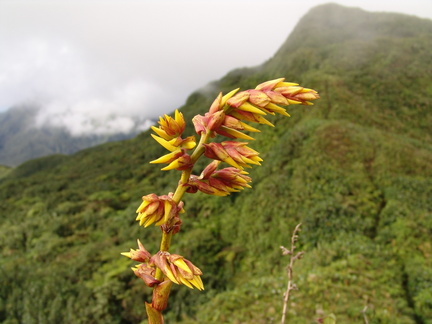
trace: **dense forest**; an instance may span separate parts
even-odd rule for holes
[[[274,129],[262,127],[251,146],[262,154],[262,166],[251,169],[252,188],[226,197],[215,197],[199,193],[186,195],[182,230],[174,237],[172,251],[188,258],[203,271],[204,291],[173,285],[165,323],[276,323],[280,321],[288,258],[281,253],[280,246],[288,246],[294,226],[303,223],[297,249],[306,253],[295,265],[294,280],[299,289],[293,292],[288,307],[288,324],[316,323],[317,319],[334,314],[338,323],[364,323],[364,315],[370,323],[432,324],[432,131],[432,59],[432,21],[399,14],[376,13],[330,4],[316,7],[304,16],[278,52],[260,67],[234,70],[221,79],[192,94],[181,109],[187,121],[197,114],[204,114],[219,92],[227,92],[235,88],[249,89],[264,81],[281,77],[319,91],[321,97],[314,106],[287,106],[292,118],[273,116]],[[135,247],[137,237],[154,254],[158,249],[161,231],[156,227],[143,228],[137,225],[135,211],[144,195],[154,193],[161,195],[174,190],[180,177],[177,171],[161,172],[160,165],[148,164],[166,152],[150,136],[150,132],[145,132],[132,139],[104,144],[69,156],[55,155],[29,161],[13,169],[0,168],[0,323],[146,323],[144,301],[149,300],[152,292],[129,269],[134,263],[119,254]],[[185,133],[194,134],[190,122]]]

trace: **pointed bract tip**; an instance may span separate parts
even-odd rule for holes
[[[235,89],[231,91],[222,97],[221,101],[221,105],[222,107],[226,104],[227,100],[228,100],[236,94],[240,89],[241,88],[236,88],[238,89]]]
[[[131,253],[129,252],[124,252],[120,253],[120,254],[129,258],[131,258]]]

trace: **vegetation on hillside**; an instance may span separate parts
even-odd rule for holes
[[[432,190],[431,85],[432,66],[429,51],[432,46],[432,22],[405,15],[368,13],[335,5],[324,5],[311,10],[272,59],[257,68],[235,70],[213,85],[214,91],[193,93],[181,110],[187,120],[206,111],[218,92],[238,87],[246,90],[263,81],[282,76],[318,90],[322,99],[315,107],[289,106],[293,111],[291,118],[274,118],[275,130],[256,134],[254,148],[260,152],[264,167],[251,170],[253,188],[220,200],[199,193],[185,198],[186,220],[179,238],[172,247],[173,252],[189,257],[203,270],[204,292],[173,287],[166,319],[167,323],[269,323],[279,321],[286,284],[285,265],[279,246],[288,244],[293,229],[299,222],[303,224],[298,248],[306,253],[296,267],[295,283],[300,288],[290,299],[287,323],[313,323],[327,314],[334,313],[338,323],[362,323],[364,307],[370,323],[415,324],[432,324],[432,227],[430,194]],[[157,251],[160,233],[139,228],[135,223],[135,211],[142,195],[152,192],[162,194],[171,190],[178,180],[175,173],[160,174],[158,166],[148,164],[165,152],[146,132],[131,140],[106,144],[79,152],[71,156],[56,156],[30,161],[12,170],[0,180],[0,323],[139,323],[145,319],[142,300],[150,300],[151,293],[129,269],[130,262],[118,254],[134,246],[137,237],[144,241],[148,250]]]
[[[0,178],[5,177],[11,170],[11,168],[6,166],[0,165]]]

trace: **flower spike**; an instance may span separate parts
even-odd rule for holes
[[[255,165],[261,165],[262,159],[258,152],[247,146],[248,142],[238,142],[238,138],[249,141],[255,140],[249,133],[260,133],[259,129],[252,127],[250,123],[264,124],[275,127],[267,118],[277,114],[289,117],[286,106],[295,105],[312,106],[314,100],[319,99],[319,95],[315,90],[302,87],[296,83],[286,82],[283,77],[261,83],[253,89],[241,91],[237,88],[224,95],[220,92],[206,113],[193,117],[192,121],[196,133],[200,137],[198,146],[194,136],[183,137],[186,126],[183,114],[176,109],[173,117],[165,115],[159,118],[158,125],[151,126],[153,139],[166,149],[168,153],[150,162],[156,164],[166,164],[161,170],[170,170],[174,169],[182,171],[175,193],[159,196],[153,193],[142,197],[142,202],[136,211],[136,219],[140,226],[147,227],[153,224],[160,227],[162,234],[159,252],[152,256],[138,240],[138,248],[120,254],[140,263],[132,268],[134,274],[143,280],[146,285],[153,288],[152,303],[145,303],[149,324],[163,324],[162,311],[166,309],[172,284],[184,285],[192,289],[205,290],[201,277],[202,271],[183,256],[169,253],[172,236],[180,231],[182,222],[179,214],[184,213],[182,198],[185,193],[195,193],[199,191],[206,194],[218,196],[225,196],[251,187],[252,180],[244,170]],[[193,168],[202,155],[211,160],[199,176],[192,174]],[[219,134],[231,140],[221,141],[216,140]],[[228,163],[228,167],[218,169],[222,162]]]

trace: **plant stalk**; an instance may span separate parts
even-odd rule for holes
[[[204,144],[209,140],[209,131],[205,134],[201,135],[200,141],[191,156],[191,167],[183,171],[182,172],[179,183],[172,198],[176,204],[179,204],[187,189],[187,185],[194,166],[196,162],[204,153]],[[155,303],[167,305],[171,285],[165,289],[165,293],[162,295],[154,293],[152,304],[146,304],[146,308],[149,324],[162,324],[164,323],[162,311],[152,307]],[[162,231],[161,241],[159,250],[162,251],[168,252],[170,248],[173,231],[168,232]],[[164,277],[162,271],[157,267],[155,277],[156,279],[162,282]],[[157,289],[157,285],[153,290]],[[161,298],[165,299],[167,300],[161,300]]]
[[[287,289],[284,295],[283,309],[282,313],[281,324],[285,324],[286,316],[290,294],[290,291],[296,289],[296,287],[293,283],[293,268],[295,261],[299,259],[303,254],[303,252],[300,252],[295,255],[294,254],[296,248],[295,243],[298,238],[297,234],[300,230],[301,222],[295,228],[291,237],[291,246],[289,251],[285,247],[281,247],[284,252],[283,254],[288,254],[290,257],[290,261],[287,267],[287,272],[288,280]]]

